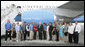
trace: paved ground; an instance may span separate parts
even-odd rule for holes
[[[80,34],[79,35],[79,44],[73,44],[75,43],[69,44],[71,43],[65,43],[64,40],[56,42],[57,41],[50,41],[44,40],[40,40],[36,39],[38,40],[31,40],[33,41],[28,40],[30,41],[26,40],[27,41],[14,42],[8,40],[6,43],[3,38],[2,40],[1,38],[1,46],[84,46],[84,26],[82,26],[82,30]]]
[[[66,43],[62,41],[56,42],[57,41],[52,41],[40,40],[35,40],[29,41],[25,40],[27,41],[14,42],[10,42],[12,41],[5,43],[6,42],[1,42],[1,45],[4,46],[82,46],[85,45],[80,43],[78,44],[72,44]]]

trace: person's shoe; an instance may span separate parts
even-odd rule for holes
[[[14,42],[16,42],[16,40],[11,40]]]
[[[29,40],[31,39],[26,39]]]
[[[63,41],[66,43],[68,41]]]
[[[16,42],[16,40],[13,41]]]
[[[73,44],[77,44],[79,43],[75,43]]]
[[[48,40],[51,41],[53,40]]]
[[[45,38],[44,40],[46,40]]]
[[[34,40],[36,40],[35,38]]]
[[[49,41],[50,41],[50,40],[49,39]]]
[[[69,42],[69,44],[72,44],[72,42]]]
[[[18,43],[18,40],[17,41]]]
[[[40,40],[42,40],[41,38]]]
[[[10,42],[12,41],[11,39]]]
[[[64,41],[66,43],[70,43],[68,41]]]
[[[32,39],[29,40],[32,41]]]
[[[25,40],[24,39],[24,41],[25,41]]]
[[[56,40],[54,41],[58,41],[60,40]]]
[[[3,41],[6,43],[8,41]]]
[[[62,40],[58,41],[61,42],[62,42]]]

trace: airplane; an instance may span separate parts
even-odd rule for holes
[[[11,23],[16,22],[21,22],[19,23],[23,22],[27,22],[28,23],[33,22],[37,22],[38,25],[39,22],[44,23],[44,22],[47,23],[51,22],[54,23],[55,21],[62,22],[67,22],[68,23],[72,21],[72,19],[74,19],[75,18],[83,15],[84,17],[84,1],[69,1],[65,3],[59,6],[58,7],[56,3],[54,7],[50,7],[46,6],[47,8],[41,6],[41,8],[40,8],[37,6],[35,6],[37,8],[32,8],[33,6],[30,6],[30,5],[26,7],[25,5],[27,5],[27,3],[23,6],[19,6],[23,4],[24,3],[16,5],[16,3],[13,4],[13,2],[11,2],[12,7],[10,6],[6,6],[8,7],[3,8],[3,4],[2,4],[1,5],[1,36],[4,35],[5,35],[5,28],[4,27],[6,26],[4,26],[8,18],[9,20],[10,18]],[[18,16],[19,11],[21,14],[21,16]],[[1,4],[2,2],[1,0]]]

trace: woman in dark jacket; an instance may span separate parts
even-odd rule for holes
[[[56,28],[54,23],[53,26],[52,34],[55,35],[56,31]]]
[[[60,29],[59,24],[60,23],[56,22],[56,41],[59,41],[59,31]]]

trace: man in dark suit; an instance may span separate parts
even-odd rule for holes
[[[75,25],[74,30],[74,35],[73,33],[74,39],[74,43],[78,44],[79,38],[79,34],[81,31],[81,27],[76,20],[74,27]]]
[[[49,37],[50,37],[49,41],[52,40],[52,33],[53,27],[51,21],[49,24]]]
[[[39,35],[39,39],[42,40],[42,36],[43,26],[41,23],[42,22],[39,22],[38,29]]]
[[[24,37],[24,40],[26,40],[26,35],[27,31],[26,33],[26,27],[27,23],[25,21],[23,25],[22,25]]]

